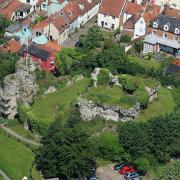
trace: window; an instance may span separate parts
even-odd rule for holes
[[[178,37],[176,35],[174,38],[175,41],[178,41]]]
[[[157,33],[154,29],[152,32],[152,35],[157,35]]]
[[[105,22],[106,27],[107,26],[107,22]]]
[[[51,35],[49,36],[50,40],[53,40],[53,37]]]
[[[112,18],[113,19],[115,19],[114,15]]]
[[[158,26],[157,22],[154,22],[153,25],[154,28],[157,28]]]
[[[168,38],[168,37],[167,33],[163,33],[163,38]]]
[[[169,26],[167,25],[165,25],[164,28],[165,31],[168,31],[169,30]]]
[[[179,34],[180,32],[180,30],[177,28],[175,28],[175,34]]]
[[[143,21],[141,19],[140,24],[143,24]]]
[[[104,14],[104,17],[108,16]]]
[[[30,0],[26,0],[26,3],[30,3]]]

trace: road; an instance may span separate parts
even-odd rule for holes
[[[38,146],[42,145],[32,140],[27,139],[20,135],[15,132],[9,128],[6,127],[2,125],[0,127],[6,132],[17,139],[27,144]]]
[[[0,176],[2,176],[4,180],[10,180],[10,179],[0,168]]]
[[[98,177],[102,180],[124,180],[124,177],[121,175],[120,175],[118,171],[113,170],[113,165],[106,165],[108,166],[98,167],[96,172]]]
[[[86,33],[90,27],[91,27],[96,24],[97,16],[94,17],[83,26],[83,28],[79,28],[77,33],[73,33],[70,38],[69,38],[64,42],[62,43],[62,47],[68,48],[72,48],[75,47],[75,44],[78,40],[80,35],[86,34]]]

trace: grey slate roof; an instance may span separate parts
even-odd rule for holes
[[[170,64],[167,70],[165,71],[169,73],[173,73],[180,74],[180,66],[178,66],[174,64]]]
[[[169,25],[169,30],[167,32],[175,33],[173,32],[175,32],[175,28],[178,28],[180,31],[180,19],[173,17],[162,15],[161,15],[153,21],[150,25],[150,27],[153,27],[153,23],[156,22],[157,22],[158,26],[157,29],[163,30],[164,32],[164,25],[167,25],[165,24]]]
[[[21,28],[21,24],[19,23],[15,23],[10,25],[6,28],[7,33],[8,32],[11,33],[15,32]]]

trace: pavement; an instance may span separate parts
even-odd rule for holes
[[[83,26],[83,27],[78,29],[78,32],[72,34],[70,38],[69,38],[64,42],[61,44],[61,46],[67,48],[71,48],[75,47],[76,42],[79,40],[79,36],[85,34],[86,34],[86,33],[90,27],[93,27],[91,26],[96,25],[97,16],[94,17],[90,20],[84,25]]]
[[[104,166],[102,167],[98,167],[96,172],[97,176],[98,177],[102,180],[125,180],[123,176],[119,174],[119,172],[114,170],[113,167],[112,163],[111,165]]]
[[[10,179],[0,168],[0,178],[2,176],[4,180],[10,180]]]
[[[25,138],[22,136],[18,134],[9,128],[6,127],[2,125],[1,124],[0,128],[12,136],[21,141],[27,144],[38,146],[42,145],[41,144],[36,142],[32,140],[30,140],[26,138]]]

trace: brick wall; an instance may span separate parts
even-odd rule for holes
[[[155,33],[156,31],[156,35],[162,37],[163,37],[163,34],[166,33],[167,34],[167,38],[171,40],[175,40],[175,37],[179,39],[176,41],[180,42],[180,36],[172,33],[160,30],[150,27],[149,27],[147,31],[147,34],[152,34],[154,30]]]

